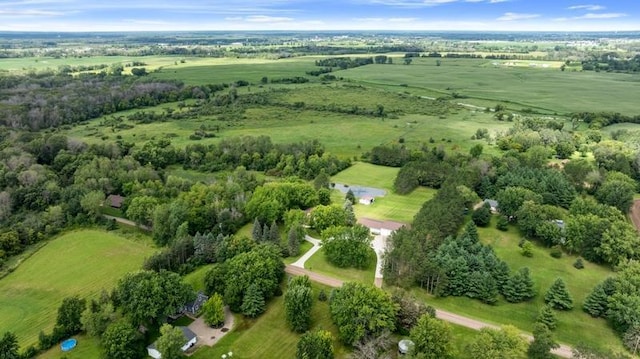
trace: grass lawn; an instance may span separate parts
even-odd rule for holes
[[[183,277],[183,281],[188,284],[196,291],[204,291],[205,288],[204,283],[205,276],[207,272],[213,265],[205,265],[200,267],[194,271],[188,274]]]
[[[295,262],[296,261],[313,247],[313,245],[309,242],[305,240],[303,240],[299,248],[299,252],[297,256],[291,256],[283,259],[284,263],[286,264],[290,264]]]
[[[39,359],[60,359],[64,358],[69,359],[77,359],[100,358],[102,354],[101,352],[99,340],[96,338],[83,335],[74,336],[77,340],[77,344],[75,348],[68,352],[62,352],[60,345],[56,345],[47,351],[38,356]]]
[[[609,269],[585,261],[585,269],[580,270],[574,269],[573,264],[577,257],[565,255],[559,259],[551,258],[549,248],[534,246],[534,256],[530,258],[522,256],[518,244],[521,236],[516,227],[511,226],[507,232],[501,232],[494,228],[496,217],[494,217],[491,226],[486,228],[479,228],[480,237],[483,242],[492,246],[500,258],[506,261],[513,271],[526,266],[530,268],[538,295],[531,302],[514,304],[501,300],[494,306],[485,305],[478,301],[459,297],[436,298],[427,295],[421,290],[414,291],[433,306],[456,313],[496,324],[511,324],[525,331],[531,332],[539,309],[544,305],[544,294],[557,277],[563,278],[574,300],[574,309],[568,312],[556,311],[558,318],[558,328],[553,332],[557,340],[570,345],[585,343],[595,347],[621,350],[621,341],[603,319],[593,319],[581,309],[585,298],[596,284],[613,274]]]
[[[155,250],[146,242],[132,241],[112,233],[96,230],[76,230],[54,239],[23,263],[12,273],[0,281],[0,333],[10,330],[16,334],[22,347],[37,343],[38,333],[42,330],[49,333],[54,326],[58,308],[65,297],[79,295],[85,298],[97,295],[103,289],[110,290],[117,280],[126,273],[140,268],[145,257],[149,256]]]
[[[355,281],[370,284],[374,283],[376,260],[375,252],[371,248],[369,265],[365,269],[347,268],[340,268],[335,266],[328,262],[322,248],[305,262],[305,268],[315,272],[346,281]]]
[[[236,327],[224,337],[214,347],[201,347],[191,358],[200,359],[220,358],[223,353],[233,352],[233,358],[245,359],[254,358],[274,359],[295,358],[296,346],[300,336],[289,329],[285,319],[284,304],[284,296],[272,298],[265,313],[256,319],[246,319],[240,315],[236,316]],[[312,331],[321,329],[330,331],[337,339],[337,328],[332,324],[329,313],[328,302],[317,301],[317,295],[322,288],[328,293],[330,288],[313,283],[314,301],[312,312]],[[336,338],[334,342],[334,351],[338,359],[347,357],[347,349],[345,349]]]
[[[386,196],[377,198],[373,204],[368,206],[356,203],[354,206],[355,215],[359,218],[365,217],[383,220],[394,220],[407,223],[410,223],[415,215],[426,201],[432,198],[437,191],[433,189],[423,187],[418,188],[408,195],[399,195],[393,192],[393,183],[398,172],[399,168],[380,166],[362,162],[356,162],[349,168],[337,174],[331,178],[332,182],[354,185],[358,185],[378,188],[386,190]],[[332,194],[332,201],[335,203],[342,203],[345,195],[335,189]]]

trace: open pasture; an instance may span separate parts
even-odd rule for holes
[[[435,307],[451,311],[466,316],[497,324],[511,324],[522,330],[531,332],[539,310],[544,304],[544,295],[557,277],[563,278],[574,301],[574,308],[570,311],[555,311],[558,318],[558,327],[554,332],[554,337],[560,342],[572,345],[583,343],[599,348],[622,349],[621,341],[603,319],[594,319],[581,310],[584,301],[595,285],[614,273],[609,269],[584,260],[585,268],[581,270],[574,268],[573,264],[577,257],[566,255],[559,259],[552,258],[548,248],[535,245],[533,258],[522,257],[518,243],[522,237],[516,227],[510,226],[508,232],[502,232],[495,229],[495,216],[488,228],[478,228],[481,241],[492,246],[500,258],[507,262],[512,271],[528,266],[538,295],[531,301],[515,304],[508,303],[502,299],[494,306],[485,305],[479,301],[461,297],[436,298],[425,294],[423,290],[417,289],[413,291]]]
[[[70,232],[52,240],[0,282],[0,333],[12,330],[17,336],[22,347],[37,343],[38,333],[42,330],[50,333],[56,321],[57,309],[65,297],[76,295],[86,298],[97,295],[102,289],[110,290],[117,280],[126,273],[140,268],[144,259],[154,251],[147,243],[129,240],[111,233],[98,230],[80,230]]]
[[[409,66],[398,62],[393,65],[371,65],[335,72],[336,75],[358,82],[390,86],[418,93],[421,89],[443,94],[457,94],[467,98],[460,98],[460,102],[467,102],[484,106],[493,106],[500,101],[506,103],[508,108],[515,110],[530,108],[538,111],[563,114],[584,111],[614,111],[629,115],[637,115],[636,94],[640,92],[640,75],[596,72],[561,71],[553,66],[545,67],[493,66],[493,62],[503,63],[503,60],[468,59],[439,59],[442,66],[437,66],[435,58],[414,58]],[[533,61],[514,61],[528,64]]]

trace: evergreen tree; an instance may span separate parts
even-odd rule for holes
[[[466,235],[472,242],[474,244],[479,242],[479,235],[477,229],[477,227],[473,221],[469,221],[466,225],[464,231]]]
[[[595,286],[592,292],[587,296],[583,305],[583,310],[589,314],[593,317],[605,317],[608,309],[608,299],[609,295],[605,289],[605,283],[603,282]]]
[[[573,308],[573,300],[565,285],[564,281],[559,277],[548,290],[545,295],[545,302],[555,309],[562,310],[569,310]]]
[[[19,348],[18,342],[16,337],[14,333],[10,332],[5,332],[0,340],[0,359],[17,359],[21,357],[18,352]]]
[[[352,205],[356,203],[356,198],[352,190],[350,189],[349,189],[346,194],[345,197],[346,200],[350,201]]]
[[[280,244],[280,237],[279,230],[278,226],[274,220],[271,225],[268,234],[268,240],[276,244]]]
[[[345,224],[350,226],[355,225],[356,221],[356,217],[354,212],[352,203],[348,200],[345,200],[343,207],[345,211]]]
[[[536,318],[536,322],[546,325],[550,330],[554,330],[557,326],[557,317],[554,311],[549,305],[544,305],[540,310]]]
[[[489,205],[485,203],[486,204],[477,209],[473,211],[472,216],[472,221],[478,226],[482,227],[486,227],[490,223],[491,217],[491,210]]]
[[[243,301],[240,309],[243,314],[249,317],[254,318],[258,316],[263,313],[266,309],[266,304],[262,292],[258,286],[252,283],[248,288],[243,298]]]
[[[266,223],[264,223],[262,232],[262,236],[259,242],[264,242],[269,241],[270,228],[268,224]]]
[[[511,277],[504,287],[503,294],[506,300],[513,303],[517,303],[529,300],[535,296],[534,285],[528,267],[522,268]]]
[[[534,340],[531,342],[527,352],[529,358],[534,359],[550,359],[555,357],[549,352],[553,349],[560,346],[553,340],[551,332],[547,326],[541,323],[535,323],[533,333]]]
[[[299,251],[300,241],[298,237],[298,229],[299,231],[298,225],[292,225],[288,233],[288,237],[287,244],[290,256],[297,256]]]
[[[258,218],[256,218],[253,224],[252,237],[256,242],[260,242],[262,241],[263,233],[262,226]]]

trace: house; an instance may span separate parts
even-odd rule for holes
[[[181,329],[185,338],[185,342],[181,349],[184,352],[194,346],[197,341],[197,335],[187,327],[180,326],[179,329]],[[156,346],[156,342],[155,342],[147,347],[148,355],[155,359],[160,359],[162,356],[158,350]]]
[[[359,203],[365,205],[370,205],[374,203],[375,199],[374,197],[370,196],[364,196],[359,199]]]
[[[198,292],[194,301],[188,303],[184,305],[182,309],[182,313],[193,316],[197,316],[197,314],[200,310],[204,304],[209,298],[208,296],[201,292]]]
[[[407,225],[401,222],[389,221],[384,221],[367,218],[361,218],[356,222],[370,229],[371,234],[378,235],[389,236],[395,231]]]
[[[497,201],[493,199],[486,199],[483,201],[483,205],[485,204],[489,204],[490,208],[492,213],[497,213],[498,211],[499,205],[498,201]]]
[[[113,208],[120,209],[125,199],[125,197],[118,195],[109,195],[106,200],[106,202],[109,206]]]

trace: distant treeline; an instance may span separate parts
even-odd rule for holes
[[[635,73],[640,72],[640,54],[630,59],[620,59],[619,55],[615,53],[607,53],[598,57],[594,57],[590,59],[582,61],[582,68],[586,71],[601,71],[614,72]]]
[[[574,120],[582,121],[588,124],[590,128],[598,129],[610,125],[620,123],[633,123],[640,124],[640,115],[630,116],[623,115],[619,113],[615,112],[580,112],[578,113],[573,113],[570,117]]]

